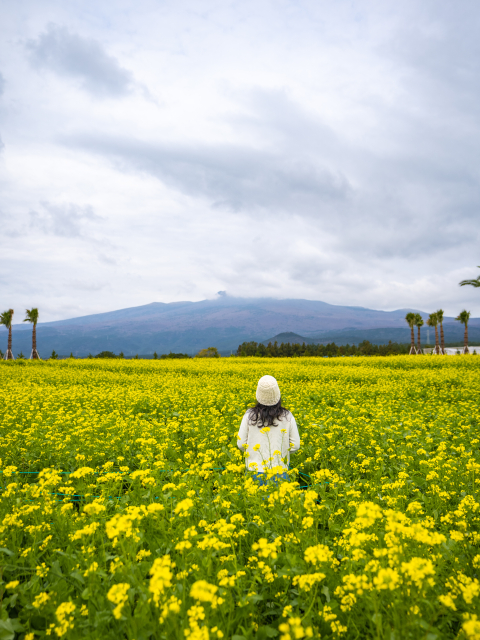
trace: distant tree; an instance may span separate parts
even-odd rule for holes
[[[86,357],[89,359],[93,359],[93,357],[91,353],[88,353],[90,354]]]
[[[12,325],[14,310],[10,309],[0,314],[0,325],[4,325],[9,331],[8,335],[7,350],[4,357],[7,360],[13,360],[14,358],[12,351]]]
[[[464,353],[467,354],[469,353],[468,344],[468,323],[471,313],[465,310],[464,310],[454,319],[460,322],[465,325],[464,338]]]
[[[114,359],[118,357],[113,353],[114,352],[109,351],[103,351],[101,352],[94,357],[97,358],[103,358]]]
[[[210,347],[206,349],[202,349],[195,357],[210,357],[219,358],[220,356],[219,352],[218,352],[217,348],[213,347]]]
[[[436,312],[438,323],[440,326],[440,339],[441,353],[445,355],[445,345],[444,338],[443,321],[444,313],[443,309],[440,309],[436,311]]]
[[[124,357],[125,357],[123,352],[120,352],[119,356],[117,357],[124,359]]]
[[[169,354],[162,354],[159,359],[186,359],[190,358],[189,354],[183,353],[174,353],[170,352]]]
[[[138,354],[136,354],[133,359],[139,359],[139,358]]]
[[[158,355],[156,351],[155,351],[153,355],[153,359],[156,359],[154,360],[158,359]]]
[[[414,333],[415,319],[415,314],[411,312],[410,312],[406,314],[405,319],[407,322],[410,328],[411,332],[411,343],[410,354],[415,354],[415,337]]]
[[[467,286],[465,285],[476,287],[474,288],[479,288],[480,286],[480,277],[479,275],[476,279],[470,280],[464,280],[459,283],[459,286]]]
[[[427,321],[427,325],[435,328],[435,353],[438,354],[440,353],[439,345],[438,332],[438,317],[436,312],[434,313],[429,314],[429,317]]]
[[[69,357],[69,358],[74,359],[74,356],[72,351]]]
[[[25,357],[22,351],[21,350],[20,354],[17,354],[17,358],[20,359],[25,359]]]
[[[417,328],[417,351],[420,355],[421,351],[421,336],[420,329],[422,325],[423,327],[424,322],[421,315],[419,314],[415,314],[415,325]]]
[[[58,355],[54,349],[51,354],[50,359],[54,360],[58,359]]]
[[[3,359],[4,355],[3,351],[0,349],[0,359]]]
[[[39,359],[39,355],[37,350],[36,337],[36,327],[38,322],[39,314],[38,308],[33,308],[31,309],[26,309],[26,316],[23,322],[28,322],[32,323],[32,350],[30,358],[33,359]]]

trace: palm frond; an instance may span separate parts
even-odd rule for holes
[[[463,286],[467,285],[472,286],[477,288],[480,287],[480,275],[477,279],[471,280],[464,280],[459,283],[459,286]]]

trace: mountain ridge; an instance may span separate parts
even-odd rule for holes
[[[157,302],[73,318],[37,324],[37,337],[40,354],[45,356],[54,349],[58,353],[82,356],[108,350],[117,353],[121,351],[126,355],[177,352],[197,353],[201,348],[215,346],[223,351],[234,350],[244,341],[262,342],[270,336],[292,332],[318,342],[339,334],[344,337],[353,333],[377,330],[384,333],[403,329],[402,334],[407,336],[404,341],[410,341],[410,331],[405,322],[405,315],[410,309],[384,311],[355,306],[334,305],[321,301],[286,298],[238,298],[225,296],[196,302],[184,301],[169,303]],[[13,325],[14,355],[22,351],[26,354],[30,354],[28,323]],[[446,318],[444,326],[456,334],[449,339],[457,341],[457,333],[464,328],[452,318]],[[0,331],[0,349],[6,349],[7,331]],[[473,328],[480,320],[472,319],[470,324]],[[426,320],[429,314],[417,311]],[[422,336],[427,335],[422,327]]]

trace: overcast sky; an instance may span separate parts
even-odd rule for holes
[[[477,0],[294,0],[148,0],[99,2],[90,0],[3,0],[0,6],[0,310],[14,307],[18,323],[26,306],[38,306],[45,321],[160,301],[201,300],[225,289],[229,295],[305,298],[388,310],[409,307],[432,311],[441,306],[450,316],[465,308],[480,316],[480,289],[458,286],[459,280],[480,275],[480,6]]]

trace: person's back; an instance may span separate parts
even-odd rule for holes
[[[247,470],[262,473],[273,469],[279,471],[288,470],[290,458],[290,452],[298,450],[300,446],[300,440],[296,422],[292,414],[281,405],[280,391],[276,380],[271,376],[264,376],[258,383],[256,395],[258,401],[256,406],[248,410],[243,417],[237,437],[239,448],[245,452]]]

